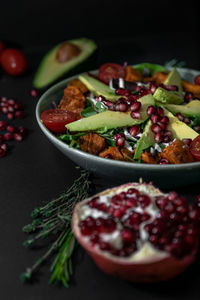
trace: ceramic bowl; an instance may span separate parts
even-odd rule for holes
[[[131,181],[137,181],[141,178],[146,182],[152,182],[162,188],[170,188],[192,184],[200,182],[200,162],[174,165],[160,165],[142,164],[105,159],[70,147],[67,144],[60,140],[44,126],[40,119],[41,112],[49,108],[52,102],[52,101],[59,102],[63,95],[63,91],[67,84],[72,78],[76,78],[78,76],[74,76],[60,82],[50,88],[42,95],[37,104],[36,109],[36,115],[37,121],[44,135],[67,157],[83,168],[116,182],[123,183]],[[200,73],[199,71],[189,69],[179,68],[178,69],[182,77],[187,80],[192,81],[195,76]],[[90,73],[96,74],[97,70]]]

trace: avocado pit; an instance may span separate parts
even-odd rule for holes
[[[64,63],[79,55],[81,51],[80,50],[77,46],[69,42],[65,42],[59,47],[56,54],[56,58],[59,63]]]

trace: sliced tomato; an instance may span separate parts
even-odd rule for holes
[[[199,162],[200,160],[200,135],[198,136],[194,139],[190,145],[190,151],[194,158],[196,158]]]
[[[110,79],[115,78],[115,79],[120,78],[124,78],[126,74],[125,70],[121,65],[113,63],[105,63],[107,64],[103,64],[99,69],[98,75],[98,79],[107,84],[109,84]]]
[[[194,82],[196,85],[200,85],[200,74],[198,75],[194,78]]]
[[[49,109],[44,111],[43,111],[41,115],[41,120],[46,127],[51,131],[55,133],[62,133],[66,132],[66,128],[65,125],[74,121],[77,120],[77,114],[74,113],[69,111],[58,109]]]

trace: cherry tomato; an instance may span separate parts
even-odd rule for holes
[[[42,112],[41,116],[41,120],[46,127],[51,131],[55,133],[62,133],[66,132],[66,128],[65,125],[74,121],[77,120],[77,114],[74,113],[69,111],[58,109],[49,109]]]
[[[98,76],[99,80],[103,81],[104,83],[109,84],[110,79],[115,78],[124,78],[126,74],[125,70],[121,65],[113,63],[105,63],[107,64],[103,64],[99,69]]]
[[[199,135],[191,142],[190,147],[190,151],[194,158],[196,158],[199,162],[200,160],[200,135]]]
[[[1,55],[2,54],[5,47],[3,42],[1,40],[0,43],[0,57]]]
[[[200,85],[200,74],[198,75],[194,78],[194,82],[196,85]]]
[[[1,63],[4,70],[9,74],[15,76],[23,74],[26,71],[27,67],[27,62],[26,58],[22,52],[16,49],[6,48],[8,49],[4,50],[1,56]]]

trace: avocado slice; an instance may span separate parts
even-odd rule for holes
[[[180,104],[184,102],[184,100],[177,92],[169,91],[166,90],[160,87],[158,87],[153,95],[153,96],[155,99],[155,100],[164,104],[172,103],[173,104]]]
[[[179,73],[175,67],[168,75],[165,81],[164,82],[165,85],[174,85],[178,87],[178,91],[177,92],[180,96],[181,98],[182,96],[183,90],[182,85],[182,81]]]
[[[183,122],[181,121],[170,112],[165,109],[164,108],[165,114],[169,119],[169,122],[167,128],[168,130],[172,131],[173,135],[173,137],[181,140],[185,138],[195,139],[199,134],[190,127]]]
[[[142,154],[144,149],[146,149],[153,145],[154,145],[155,141],[154,139],[154,135],[151,129],[151,124],[152,126],[151,120],[149,120],[146,125],[143,132],[141,137],[140,138],[137,142],[136,148],[134,156],[134,159],[138,159]]]
[[[169,104],[164,106],[168,109],[166,110],[168,110],[174,114],[179,113],[180,113],[184,116],[189,117],[200,117],[200,101],[198,100],[194,100],[185,105],[179,105]]]
[[[140,71],[143,75],[146,69],[148,69],[149,70],[151,75],[152,75],[156,72],[162,72],[166,71],[166,68],[163,66],[158,64],[146,63],[139,63],[141,64],[134,65],[133,68],[139,71]]]
[[[81,75],[78,77],[80,81],[86,85],[88,89],[92,92],[97,96],[102,95],[100,96],[104,96],[107,99],[113,102],[116,102],[120,97],[116,95],[114,90],[110,89],[111,88],[107,85],[96,79],[91,76],[84,74],[85,75]]]
[[[94,52],[97,47],[97,46],[94,41],[84,38],[79,38],[81,39],[76,39],[68,41],[67,42],[72,44],[78,47],[80,51],[80,53],[76,56],[65,62],[61,63],[57,60],[56,56],[57,52],[61,45],[65,43],[65,42],[59,44],[49,51],[44,57],[41,62],[35,75],[33,83],[34,87],[38,88],[42,88],[50,84],[79,64],[83,62],[85,60]]]
[[[146,112],[148,106],[153,105],[154,105],[154,100],[151,94],[145,96],[138,99],[142,104],[141,110],[140,111],[142,115],[142,119],[134,119],[130,116],[130,112],[125,113],[121,112],[111,111],[108,110],[104,112],[91,116],[87,118],[84,118],[74,122],[67,124],[66,127],[69,131],[85,131],[96,130],[102,128],[110,129],[127,126],[130,126],[143,123],[144,121],[148,119],[148,116]]]

